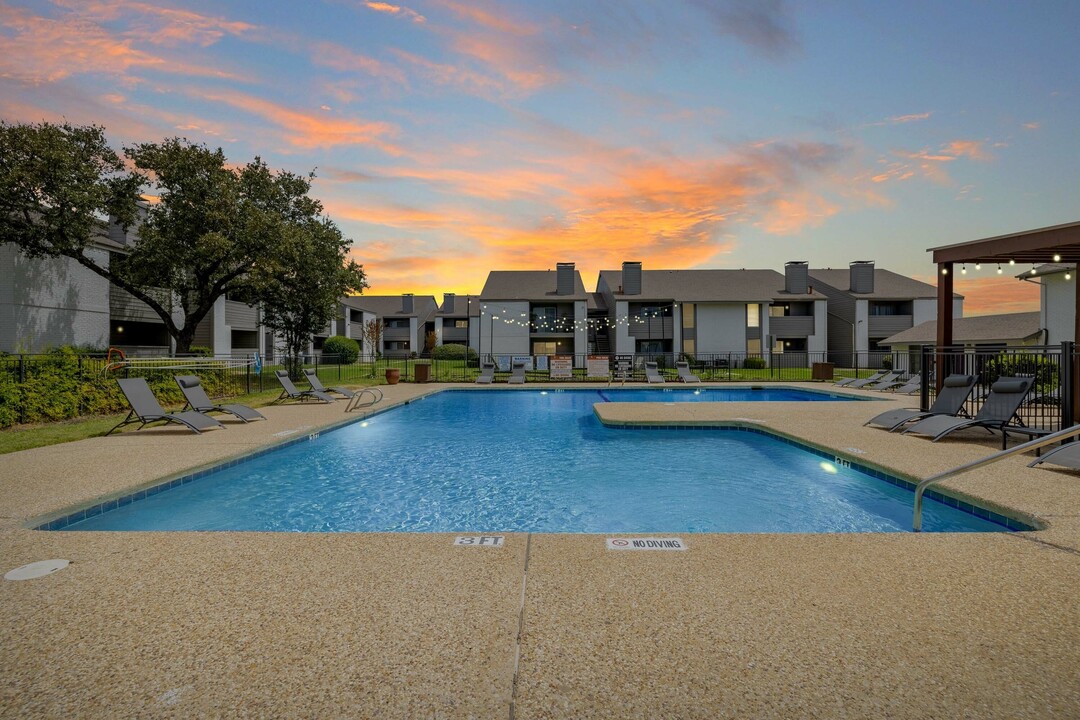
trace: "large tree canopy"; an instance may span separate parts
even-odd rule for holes
[[[337,258],[341,270],[354,274],[346,286],[360,288],[364,276],[356,264],[344,265],[349,243],[323,214],[321,203],[308,196],[312,178],[282,171],[274,174],[259,157],[240,168],[229,165],[223,152],[176,138],[124,148],[130,167],[108,146],[102,128],[52,124],[16,125],[0,122],[0,241],[16,243],[28,256],[70,257],[143,301],[159,315],[180,353],[189,350],[198,323],[210,312],[216,300],[228,292],[258,302],[260,288],[269,287],[264,276],[295,260],[296,237],[303,234],[321,254],[323,250]],[[109,216],[126,228],[135,221],[140,190],[154,197],[138,229],[140,240],[125,254],[114,254],[110,263],[100,263],[84,251],[91,245],[94,228]],[[168,290],[166,299],[157,290]]]

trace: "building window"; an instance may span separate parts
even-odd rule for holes
[[[696,353],[696,343],[694,339],[683,339],[683,352],[686,353],[692,354]]]
[[[760,305],[755,303],[747,304],[747,328],[755,328],[760,327]],[[757,352],[761,352],[759,347]]]
[[[558,350],[558,346],[557,342],[551,341],[534,341],[532,344],[532,355],[549,355],[556,354]]]
[[[459,319],[454,322],[454,327],[460,329],[468,329],[468,320]]]
[[[747,355],[761,355],[762,342],[760,338],[747,339]]]
[[[684,303],[682,306],[682,327],[685,329],[693,329],[695,326],[695,312],[696,308],[694,303]]]
[[[769,305],[769,317],[784,317],[790,314],[790,305]]]

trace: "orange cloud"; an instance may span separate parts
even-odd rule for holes
[[[438,63],[400,49],[391,49],[392,53],[411,64],[421,71],[426,78],[438,85],[448,85],[471,94],[488,95],[492,93],[503,94],[507,89],[505,84],[494,78],[454,65]]]
[[[126,6],[115,3],[106,6],[71,4],[69,12],[55,19],[40,16],[6,5],[0,5],[0,26],[8,31],[0,34],[0,75],[33,83],[56,82],[74,74],[97,73],[126,76],[133,70],[152,70],[165,73],[224,78],[237,78],[235,74],[214,66],[193,64],[177,58],[168,58],[139,48],[136,44],[158,38],[157,44],[168,44],[184,38],[204,44],[214,41],[228,26],[207,19],[201,28],[194,23],[195,14],[176,12],[186,18],[186,26],[174,16],[152,27],[136,27],[127,31],[113,32],[99,23],[103,19],[110,19]]]
[[[222,93],[211,91],[192,92],[202,99],[223,103],[260,117],[279,127],[284,140],[294,147],[304,149],[333,147],[343,145],[371,145],[391,155],[400,155],[403,151],[388,142],[383,138],[396,134],[396,127],[386,122],[369,122],[304,113],[252,96],[234,92]]]
[[[489,11],[482,8],[479,3],[474,2],[469,4],[458,2],[454,0],[437,0],[438,4],[452,11],[455,15],[468,20],[485,28],[509,35],[524,37],[538,34],[541,28],[534,24],[512,20],[508,17],[505,8],[498,8],[494,11]]]
[[[969,276],[956,275],[954,279],[954,288],[957,293],[964,295],[964,316],[971,316],[1017,312],[1039,311],[1040,301],[1039,285],[1035,283],[1017,280],[1007,274],[984,277],[971,277],[969,272]],[[984,266],[983,273],[988,272],[988,266]]]
[[[379,2],[368,0],[363,4],[367,7],[372,10],[393,15],[398,15],[407,18],[416,23],[422,23],[426,21],[425,17],[417,12],[405,7],[394,5],[384,2]]]
[[[951,142],[944,146],[943,150],[951,155],[955,157],[967,157],[977,160],[989,160],[993,157],[984,150],[982,141],[964,140],[957,140]]]

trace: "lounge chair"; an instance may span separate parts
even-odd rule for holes
[[[279,402],[286,399],[305,401],[309,398],[314,398],[320,400],[325,403],[332,403],[336,399],[326,393],[315,390],[310,390],[302,391],[296,388],[289,377],[287,371],[283,370],[276,370],[274,374],[275,377],[283,389],[281,395],[273,402]]]
[[[219,421],[200,412],[190,411],[175,413],[167,413],[160,405],[144,378],[121,378],[117,381],[131,408],[127,418],[109,431],[106,436],[125,425],[137,422],[141,423],[138,430],[150,423],[162,421],[168,423],[175,423],[183,425],[196,433],[209,429],[223,427]]]
[[[1066,443],[1037,458],[1028,464],[1028,467],[1034,467],[1043,463],[1048,463],[1076,470],[1080,470],[1080,441],[1074,441],[1069,443]]]
[[[934,442],[956,431],[968,428],[981,427],[991,432],[998,429],[1002,434],[1002,450],[1007,447],[1008,432],[1013,431],[1023,434],[1032,435],[1043,434],[1042,430],[1012,424],[1015,414],[1035,382],[1033,378],[1012,378],[1001,378],[993,384],[978,413],[972,418],[958,418],[943,416],[929,417],[907,427],[903,432],[933,437]]]
[[[943,388],[937,395],[934,402],[927,411],[905,408],[886,411],[868,420],[864,425],[872,425],[894,431],[908,423],[934,416],[945,416],[956,417],[960,415],[976,381],[976,377],[972,375],[957,375],[946,376]]]
[[[860,382],[859,377],[854,377],[850,378],[844,378],[834,383],[834,386],[848,386],[856,382]],[[885,376],[888,371],[880,371],[864,379],[867,383],[876,382]]]
[[[678,378],[681,382],[688,383],[701,383],[700,377],[691,373],[690,370],[688,361],[681,361],[676,363],[675,366],[678,373]]]
[[[874,389],[870,386],[892,382],[902,375],[898,372],[888,372],[884,375],[877,378],[868,378],[861,380],[857,380],[846,385],[847,388],[859,388]]]
[[[898,380],[893,388],[881,388],[882,391],[887,391],[896,394],[913,394],[921,389],[921,377],[917,375],[902,382]]]
[[[887,381],[883,379],[877,383],[872,387],[866,388],[879,392],[890,392],[896,389],[914,381],[912,378],[905,378],[901,373],[897,378]]]
[[[644,362],[644,368],[647,382],[652,383],[665,383],[666,381],[662,375],[659,374],[657,362]]]
[[[524,362],[512,362],[511,375],[506,382],[509,384],[524,384],[526,381],[525,371],[526,367]]]
[[[335,393],[341,395],[345,398],[350,399],[354,397],[356,393],[348,388],[338,387],[325,387],[322,383],[314,369],[304,369],[305,376],[310,385],[312,390],[326,394]]]
[[[192,375],[174,377],[186,399],[185,410],[189,408],[200,413],[222,412],[231,414],[246,423],[255,420],[266,420],[265,416],[252,408],[241,404],[216,404],[211,401],[201,384],[200,377]]]
[[[481,371],[475,382],[481,384],[489,384],[493,383],[496,366],[494,363],[486,362],[482,364]]]

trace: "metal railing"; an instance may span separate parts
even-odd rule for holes
[[[995,463],[1005,458],[1032,450],[1036,450],[1062,440],[1080,435],[1080,425],[1075,425],[1037,439],[1032,440],[1013,447],[951,469],[922,480],[917,486],[915,492],[913,524],[913,532],[921,532],[922,524],[922,504],[923,496],[929,486],[966,472]]]

